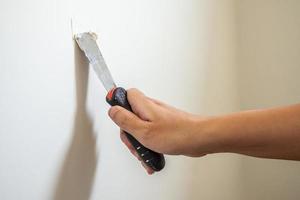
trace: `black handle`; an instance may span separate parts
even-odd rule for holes
[[[145,164],[155,171],[159,171],[164,168],[165,164],[165,160],[163,154],[158,153],[151,150],[145,147],[138,141],[129,133],[125,132],[127,137],[129,141],[135,149]],[[130,105],[127,100],[127,93],[125,89],[121,87],[116,87],[118,88],[114,88],[110,91],[109,92],[106,97],[106,101],[112,106],[118,105],[132,112],[131,106]]]

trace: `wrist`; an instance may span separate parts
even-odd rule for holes
[[[226,141],[223,135],[222,134],[222,130],[220,130],[221,126],[219,126],[220,124],[220,119],[217,117],[199,117],[199,116],[194,119],[193,125],[194,127],[194,132],[192,133],[193,137],[192,139],[194,148],[193,148],[195,152],[199,155],[216,153],[225,152],[226,148]]]

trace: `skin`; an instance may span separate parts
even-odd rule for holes
[[[194,157],[200,157],[209,154],[225,152],[242,154],[256,157],[267,158],[293,160],[300,160],[300,104],[291,106],[268,109],[245,111],[227,115],[209,117],[196,115],[181,111],[157,100],[147,97],[143,93],[136,89],[129,89],[127,92],[127,97],[134,114],[119,106],[115,106],[111,107],[108,113],[110,117],[121,129],[120,137],[123,142],[136,157],[141,160],[138,155],[125,136],[123,130],[130,133],[146,147],[160,153],[172,155],[182,155]],[[155,172],[141,162],[149,175]]]

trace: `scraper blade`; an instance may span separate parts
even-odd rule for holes
[[[101,81],[107,91],[110,91],[111,89],[116,87],[110,72],[106,64],[102,55],[96,42],[97,36],[95,33],[89,32],[83,32],[85,33],[80,33],[75,35],[75,39],[78,44],[80,48],[85,54],[88,59],[91,66],[92,66],[98,77]]]

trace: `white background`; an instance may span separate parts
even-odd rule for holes
[[[119,140],[119,130],[107,116],[108,106],[105,101],[106,92],[72,39],[72,32],[93,30],[99,34],[98,43],[117,84],[126,88],[137,87],[148,95],[162,100],[187,111],[204,115],[223,114],[246,109],[262,108],[300,102],[299,78],[300,70],[300,3],[296,0],[277,1],[241,0],[196,0],[192,1],[168,0],[164,1],[152,0],[107,1],[101,0],[72,1],[64,0],[0,0],[0,193],[0,200],[51,200],[71,200],[103,199],[107,200],[138,199],[152,200],[213,199],[233,200],[238,199],[299,199],[300,167],[299,162],[258,159],[228,154],[211,155],[197,159],[168,156],[165,170],[152,176],[148,176]],[[73,18],[73,31],[70,23]]]

